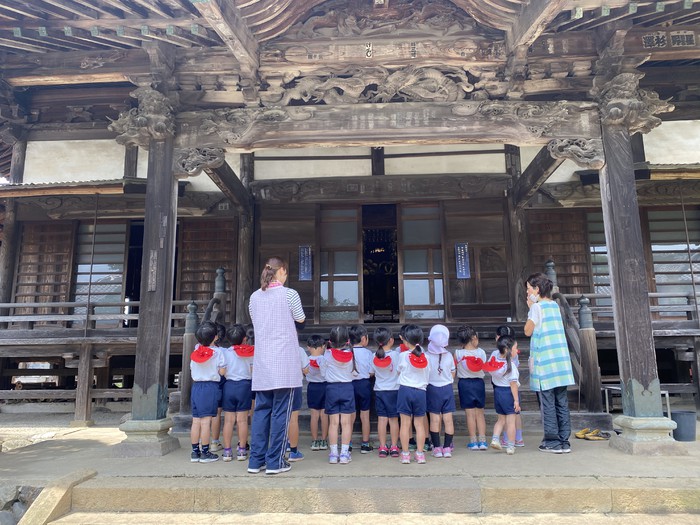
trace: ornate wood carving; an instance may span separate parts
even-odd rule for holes
[[[674,106],[666,101],[660,100],[658,94],[650,90],[639,89],[639,81],[644,75],[638,72],[619,73],[600,87],[596,87],[593,94],[598,97],[600,104],[601,120],[604,125],[621,126],[627,128],[631,134],[636,132],[647,133],[662,123],[655,114],[673,111]]]
[[[556,159],[568,159],[574,161],[577,165],[591,169],[601,169],[605,163],[603,148],[601,139],[554,139],[549,142],[547,146],[549,152],[552,157]]]
[[[268,105],[287,105],[294,100],[307,103],[346,104],[400,101],[409,102],[435,101],[440,102],[453,102],[465,98],[474,88],[465,71],[457,67],[427,68],[410,65],[395,71],[382,67],[352,68],[336,75],[326,76],[307,76],[296,80],[281,93],[261,94],[261,100]]]
[[[223,165],[225,161],[225,150],[221,148],[216,148],[202,147],[200,148],[191,148],[180,151],[177,155],[174,169],[175,173],[181,173],[190,176],[195,176],[200,174],[205,168],[217,168]]]
[[[667,205],[680,205],[682,192],[684,203],[700,204],[700,180],[671,180],[667,181],[645,180],[636,181],[637,194],[640,205],[662,206]],[[546,184],[543,187],[548,194],[562,205],[566,207],[581,207],[600,206],[600,184],[583,185],[579,182],[573,181],[564,183]]]
[[[138,99],[140,106],[121,113],[118,119],[111,122],[108,129],[119,134],[115,139],[121,145],[133,144],[148,149],[150,139],[162,140],[169,136],[173,136],[175,131],[173,112],[173,107],[169,99],[161,93],[151,88],[141,87],[132,92],[131,96]]]
[[[384,200],[389,194],[393,199],[408,200],[421,200],[427,193],[438,199],[465,199],[473,196],[484,197],[502,197],[511,177],[504,175],[471,175],[473,176],[407,177],[390,176],[374,177],[347,177],[340,179],[322,179],[254,181],[250,186],[256,201],[280,203],[303,202],[323,202],[361,199],[363,202]]]
[[[599,137],[600,126],[595,104],[586,102],[539,102],[466,101],[457,103],[417,103],[361,104],[337,106],[297,106],[262,108],[247,108],[181,113],[178,118],[181,147],[198,144],[220,147],[227,144],[243,149],[307,145],[352,144],[368,144],[421,143],[426,144],[470,141],[477,143],[501,142],[523,144],[545,144],[552,138]]]

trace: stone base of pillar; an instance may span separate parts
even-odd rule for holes
[[[172,416],[173,426],[171,432],[173,435],[184,436],[189,436],[191,430],[192,420],[192,414],[176,414]]]
[[[168,433],[173,424],[170,418],[158,420],[129,420],[118,427],[127,435],[126,439],[113,448],[113,457],[145,457],[162,456],[180,448],[179,440]]]
[[[632,417],[623,415],[615,418],[613,423],[622,428],[622,434],[612,436],[609,446],[629,454],[639,455],[662,456],[666,455],[671,456],[688,455],[687,447],[683,444],[674,440],[670,433],[676,428],[676,423],[669,418],[659,417]]]
[[[78,428],[82,428],[91,427],[95,425],[94,420],[74,420],[69,423],[70,428],[71,427]]]

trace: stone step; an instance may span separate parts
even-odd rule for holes
[[[455,464],[451,473],[440,472],[434,467],[449,460],[430,461],[427,465],[402,465],[395,461],[384,461],[385,468],[373,476],[371,468],[366,474],[344,475],[356,465],[329,467],[323,470],[328,474],[314,477],[292,475],[268,476],[261,474],[234,479],[227,477],[197,477],[174,478],[152,477],[98,477],[73,487],[71,513],[160,513],[198,513],[287,514],[287,524],[291,515],[380,513],[379,519],[399,513],[499,514],[506,510],[512,513],[611,513],[700,512],[700,501],[697,497],[700,480],[686,477],[681,485],[674,479],[647,480],[635,478],[583,476],[576,477],[525,475],[475,477]],[[491,464],[504,463],[512,459],[501,454],[492,457]],[[170,521],[177,523],[213,523],[196,521]],[[142,522],[131,518],[129,524]],[[71,523],[59,519],[56,523]]]
[[[392,515],[371,513],[335,514],[290,514],[268,513],[249,514],[239,513],[152,513],[134,512],[127,513],[111,512],[97,513],[83,512],[74,512],[50,523],[57,525],[159,525],[166,523],[198,525],[239,525],[243,522],[247,525],[288,525],[292,523],[303,523],[307,525],[353,525],[376,524],[379,519],[383,525],[424,525],[427,521],[432,525],[502,525],[510,523],[523,523],[523,514],[469,515],[449,513],[431,514],[401,513]],[[642,522],[646,525],[697,525],[697,516],[690,514],[635,514],[631,515],[615,514],[587,513],[585,517],[585,525],[638,525]],[[527,515],[527,523],[542,523],[555,522],[559,525],[580,525],[584,519],[580,514],[549,514],[539,513]]]

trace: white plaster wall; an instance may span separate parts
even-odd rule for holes
[[[36,183],[81,181],[110,180],[123,178],[125,148],[112,140],[75,140],[71,141],[28,141],[23,180],[26,183]]]
[[[695,164],[700,163],[700,121],[672,121],[664,122],[643,137],[645,153],[647,161],[652,164]]]
[[[341,176],[371,176],[371,170],[370,149],[365,147],[340,147],[338,148],[311,148],[289,149],[265,149],[255,151],[255,180],[315,178]],[[363,155],[368,157],[364,159],[356,159],[298,160],[291,161],[279,160],[263,160],[264,158],[285,157],[312,157],[316,156],[331,157],[347,156],[348,155]]]
[[[479,144],[453,145],[420,146],[411,145],[407,146],[388,146],[384,148],[385,155],[412,153],[433,153],[463,151],[467,152],[489,150],[500,150],[500,153],[493,154],[436,156],[422,157],[385,158],[385,175],[438,174],[505,173],[505,159],[503,151],[503,145],[497,144]]]

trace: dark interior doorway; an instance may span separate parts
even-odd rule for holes
[[[364,318],[365,322],[399,322],[397,236],[397,218],[396,205],[392,204],[380,204],[362,206],[363,248],[363,284]]]

